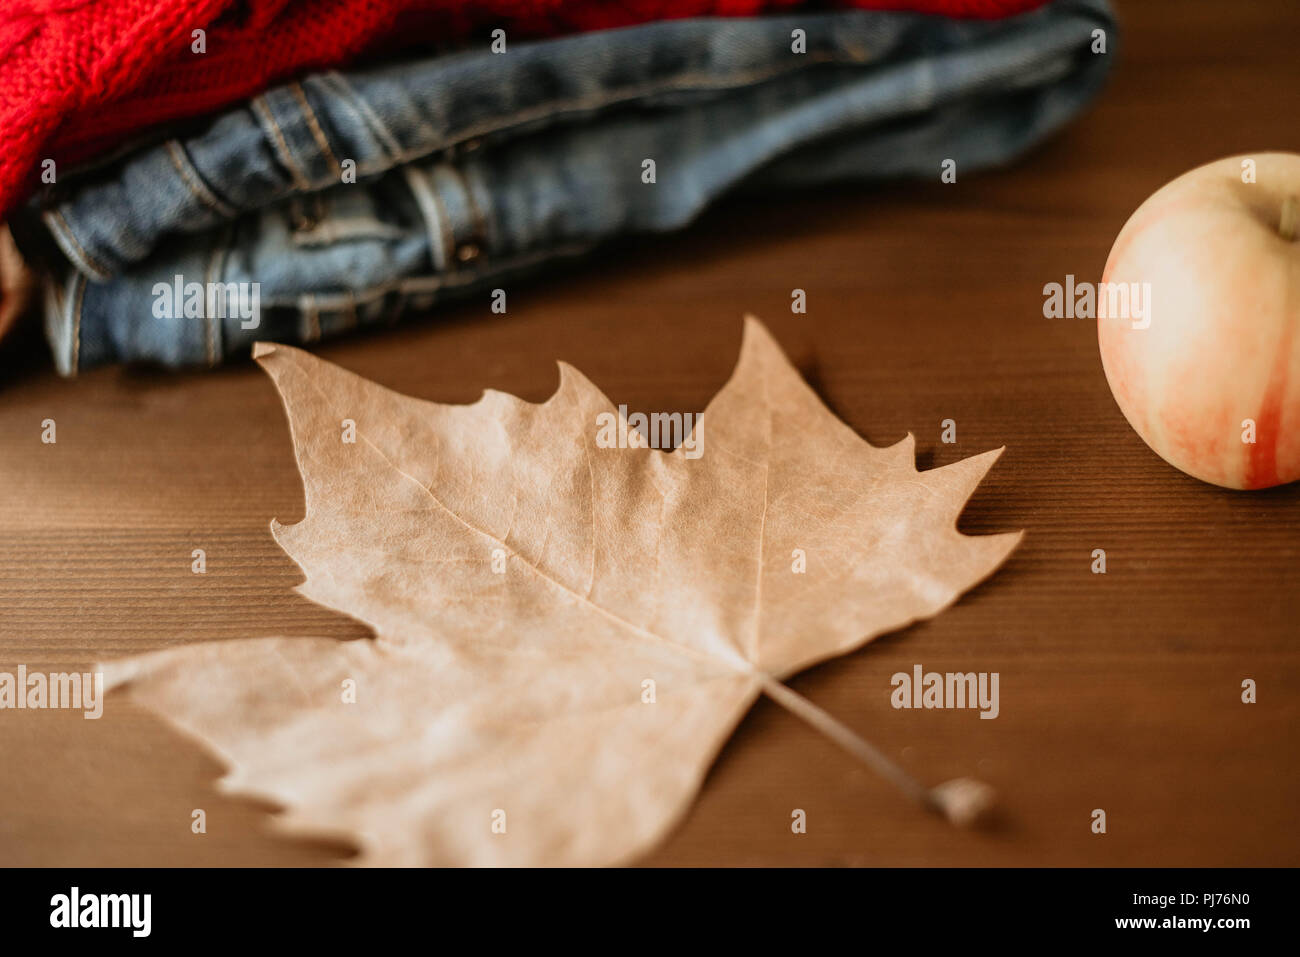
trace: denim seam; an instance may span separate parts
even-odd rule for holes
[[[358,216],[342,216],[322,219],[315,227],[309,230],[291,229],[291,240],[296,247],[310,248],[334,245],[359,239],[395,240],[400,239],[405,235],[399,227]]]
[[[473,209],[477,224],[481,229],[479,239],[488,250],[496,248],[498,240],[491,216],[491,191],[483,181],[480,169],[477,165],[469,164],[460,172],[465,183],[465,190]]]
[[[428,180],[431,199],[436,207],[443,238],[444,261],[443,270],[454,268],[453,263],[458,245],[456,237],[455,224],[438,188],[434,184],[431,175]]]
[[[521,125],[535,119],[557,118],[570,114],[590,112],[658,93],[711,90],[723,91],[797,72],[811,65],[838,63],[867,65],[870,61],[853,56],[838,56],[832,53],[799,55],[794,62],[729,74],[725,77],[696,72],[595,94],[559,103],[547,103],[511,114],[494,117],[462,130],[445,141],[405,150],[399,148],[386,159],[358,166],[358,175],[369,176],[391,171],[396,166],[406,165],[460,142]],[[295,159],[264,94],[250,100],[249,105],[300,193],[313,192],[315,188]],[[71,233],[71,227],[63,220],[64,230],[51,227],[64,252],[86,272],[100,279],[112,278],[113,274],[92,258]],[[322,76],[339,89],[363,112],[366,123],[384,142],[389,151],[397,144],[389,129],[340,74],[330,73]],[[314,114],[303,113],[319,146],[324,135]],[[194,185],[182,174],[182,181],[194,193]],[[337,160],[330,151],[329,157],[337,166]],[[306,99],[299,89],[295,94]]]
[[[82,314],[84,302],[84,291],[87,280],[84,275],[77,275],[77,283],[70,305],[73,322],[71,368],[72,373],[76,374],[79,370],[79,357],[81,341]]]
[[[730,75],[724,80],[710,83],[711,74],[691,73],[666,81],[656,81],[628,87],[606,94],[602,93],[555,103],[548,103],[513,113],[494,117],[462,130],[438,143],[401,150],[387,161],[358,165],[358,173],[367,176],[385,172],[397,165],[405,165],[460,142],[515,127],[536,119],[586,113],[629,101],[634,101],[656,93],[741,90],[748,85],[796,72],[809,65],[835,63],[866,65],[867,61],[824,54],[819,56],[801,55],[802,62],[792,66],[771,67]]]
[[[70,268],[65,275],[57,277],[52,275],[44,276],[44,296],[45,332],[52,349],[59,374],[66,377],[75,374],[71,362],[71,352],[70,331],[73,325],[69,308],[70,291],[81,274]]]
[[[853,57],[843,58],[830,54],[802,55],[802,62],[731,74],[722,82],[710,83],[711,74],[685,74],[667,82],[659,81],[631,86],[610,95],[598,94],[557,104],[550,103],[504,116],[499,116],[467,128],[445,143],[398,151],[386,161],[358,165],[358,174],[368,176],[390,171],[394,165],[405,165],[452,144],[523,124],[533,119],[592,111],[656,93],[681,92],[688,90],[726,90],[795,72],[809,65],[841,62],[850,63],[866,63]],[[313,185],[295,161],[282,131],[263,95],[252,99],[249,106],[264,120],[263,127],[270,135],[277,153],[302,192],[314,191]],[[113,274],[95,266],[74,237],[68,236],[81,252],[84,262],[91,263],[88,270],[99,278],[108,279]],[[322,143],[323,134],[313,114],[303,113],[315,140],[328,151],[328,142]],[[366,112],[377,123],[389,145],[396,142],[380,118],[367,108]],[[331,152],[328,157],[338,167],[337,160]],[[306,101],[299,89],[295,94]]]
[[[467,179],[464,170],[457,165],[448,163],[447,168],[449,175],[454,177],[463,196],[467,210],[471,235],[467,241],[482,244],[486,243],[486,220]],[[462,244],[457,242],[457,248]]]
[[[206,206],[225,218],[234,218],[239,212],[221,201],[204,182],[186,155],[182,146],[178,140],[172,139],[165,144],[165,149],[183,184],[196,199]]]
[[[279,158],[294,180],[294,184],[299,192],[308,192],[312,190],[312,184],[305,177],[292,156],[282,131],[265,100],[265,95],[253,98],[250,102],[250,106],[258,115],[264,130],[273,141],[273,146]]]
[[[303,118],[312,136],[333,168],[336,175],[342,175],[342,167],[332,150],[328,141],[315,113],[311,107],[299,82],[293,82],[289,87],[298,103]]]
[[[81,272],[102,280],[109,280],[114,275],[83,248],[61,210],[56,208],[46,211],[43,215],[43,219],[61,249]]]
[[[349,290],[331,297],[316,293],[303,293],[297,297],[298,309],[304,309],[308,300],[316,310],[337,311],[345,307],[343,296],[358,303],[372,302],[394,292],[407,296],[413,293],[435,294],[441,290],[452,289],[500,274],[544,262],[554,257],[571,257],[587,253],[599,243],[590,241],[566,243],[540,251],[534,250],[518,254],[496,264],[492,270],[466,270],[430,276],[408,276],[373,285],[360,290]]]
[[[433,187],[427,176],[413,164],[407,164],[400,167],[403,176],[411,193],[424,224],[429,241],[430,261],[435,270],[442,271],[448,267],[451,252],[448,247],[449,229],[442,220],[443,214],[440,204],[435,199]]]
[[[395,163],[403,151],[400,144],[384,122],[370,107],[344,76],[335,71],[327,71],[318,78],[322,83],[330,85],[340,97],[339,103],[353,113],[378,139],[390,158]]]

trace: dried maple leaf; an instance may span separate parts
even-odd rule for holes
[[[396,394],[294,348],[261,344],[254,352],[284,397],[306,496],[306,517],[294,526],[271,525],[276,540],[307,574],[301,594],[370,624],[374,640],[268,638],[185,646],[106,665],[109,685],[131,684],[137,697],[217,752],[231,767],[223,789],[272,799],[287,810],[277,821],[292,832],[345,836],[358,844],[366,864],[588,864],[624,861],[652,847],[687,809],[717,751],[758,695],[765,692],[839,741],[932,807],[961,818],[981,794],[963,781],[926,791],[823,711],[779,683],[783,677],[938,611],[1001,564],[1020,533],[970,537],[956,531],[956,517],[1000,450],[918,474],[911,437],[883,450],[865,443],[824,407],[756,319],[748,319],[738,367],[697,424],[698,457],[643,448],[601,448],[596,441],[598,415],[617,412],[593,384],[563,363],[558,391],[541,405],[490,390],[472,406],[441,405]],[[806,555],[806,572],[793,571],[795,549]],[[351,419],[356,441],[343,441]]]

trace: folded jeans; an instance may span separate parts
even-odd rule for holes
[[[1114,23],[1105,0],[1057,0],[1038,10],[1000,21],[966,21],[904,13],[849,11],[754,18],[669,21],[513,46],[505,55],[478,49],[364,71],[318,74],[269,91],[184,139],[171,139],[67,185],[38,211],[68,262],[48,283],[45,325],[62,373],[120,360],[148,360],[174,366],[218,363],[260,339],[304,342],[426,310],[445,298],[494,287],[506,277],[623,234],[678,230],[725,192],[900,176],[937,177],[948,159],[963,173],[1009,160],[1068,123],[1101,87],[1114,54]],[[158,310],[160,289],[183,283],[258,290],[255,322],[232,309]]]

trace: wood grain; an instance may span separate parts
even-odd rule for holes
[[[1099,105],[1061,136],[1008,169],[940,183],[763,197],[724,204],[683,236],[623,243],[588,265],[511,288],[506,318],[474,302],[391,332],[324,345],[323,356],[399,391],[442,401],[473,401],[486,386],[541,400],[553,390],[561,357],[631,408],[699,411],[727,377],[738,351],[743,311],[761,315],[833,409],[876,445],[915,433],[923,468],[1005,444],[1008,448],[960,522],[967,532],[1027,529],[1026,541],[1002,571],[941,616],[793,679],[793,687],[878,743],[926,781],[973,774],[999,788],[1001,820],[990,832],[957,832],[913,807],[781,708],[761,701],[723,752],[687,820],[647,864],[1300,865],[1296,754],[1300,684],[1300,485],[1250,495],[1209,488],[1166,467],[1128,427],[1108,393],[1089,321],[1042,319],[1042,286],[1069,274],[1097,280],[1113,236],[1142,198],[1187,167],[1252,148],[1300,151],[1299,7],[1291,2],[1120,2],[1121,62]],[[297,521],[303,504],[282,410],[268,379],[249,363],[201,375],[106,369],[61,382],[30,340],[8,345],[0,369],[0,668],[67,666],[189,642],[271,634],[364,637],[365,627],[297,597],[298,571],[269,538],[269,520]],[[347,848],[275,837],[268,808],[214,793],[219,763],[117,695],[97,722],[66,712],[0,711],[0,865],[303,865],[345,860]],[[983,722],[971,711],[893,711],[888,678],[918,662],[928,670],[999,671],[1002,716]],[[808,315],[789,314],[793,287],[808,290]],[[1258,680],[1259,704],[1240,703],[1242,678]],[[791,809],[808,812],[808,834],[790,834]],[[1108,574],[1090,573],[1092,549],[1107,549]],[[191,549],[207,550],[208,574],[191,574]],[[58,421],[57,445],[39,442],[43,418]],[[207,834],[190,833],[191,809],[207,810]],[[1107,810],[1108,834],[1090,833],[1092,809]],[[942,419],[957,421],[957,445],[939,442]]]

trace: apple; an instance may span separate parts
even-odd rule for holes
[[[1098,314],[1099,351],[1110,388],[1128,422],[1153,451],[1177,468],[1201,480],[1234,489],[1258,489],[1300,480],[1300,182],[1300,154],[1257,153],[1222,159],[1187,172],[1152,194],[1130,217],[1113,244],[1097,295],[1099,306],[1107,290],[1147,291],[1145,316]]]

